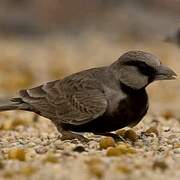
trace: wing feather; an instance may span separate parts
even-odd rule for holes
[[[53,118],[58,120],[60,123],[77,124],[75,125],[83,124],[96,118],[104,114],[106,110],[108,105],[107,100],[104,93],[100,83],[96,79],[92,77],[93,73],[87,70],[87,74],[83,74],[83,76],[79,73],[70,76],[62,80],[58,80],[46,83],[40,86],[31,89],[25,90],[21,90],[19,93],[22,100],[27,103],[33,106],[35,110],[40,112],[39,114],[48,118],[51,119]]]
[[[76,125],[85,123],[98,117],[102,115],[106,111],[107,107],[107,101],[104,94],[101,89],[99,83],[94,80],[84,80],[86,81],[78,80],[74,80],[73,83],[72,83],[68,81],[61,82],[58,87],[57,85],[56,87],[58,90],[60,97],[56,103],[57,104],[56,109],[56,113],[58,117],[63,123],[76,124]]]

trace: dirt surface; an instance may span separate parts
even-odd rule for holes
[[[0,142],[0,175],[1,179],[36,179],[40,180],[59,179],[77,180],[92,179],[113,179],[111,180],[124,179],[160,179],[169,178],[173,180],[178,180],[180,176],[179,167],[180,169],[180,128],[179,121],[173,117],[165,115],[160,117],[154,117],[148,116],[136,127],[132,130],[123,130],[116,132],[123,136],[125,141],[115,141],[110,138],[105,138],[91,134],[86,134],[86,137],[92,140],[88,143],[82,143],[76,140],[62,142],[59,138],[58,132],[49,120],[42,118],[40,118],[38,122],[32,122],[32,115],[19,112],[17,113],[1,113],[1,119]]]

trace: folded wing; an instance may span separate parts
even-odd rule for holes
[[[39,112],[39,114],[46,117],[50,119],[58,119],[59,122],[78,125],[83,124],[96,118],[104,114],[107,108],[107,101],[100,85],[96,80],[78,77],[74,76],[76,77],[71,78],[67,78],[63,80],[59,80],[51,82],[45,84],[31,89],[25,90],[20,90],[20,96],[23,101],[29,104],[34,107],[35,111]]]

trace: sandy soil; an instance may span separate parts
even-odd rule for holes
[[[87,179],[110,179],[114,180],[119,179],[158,179],[156,180],[167,178],[174,180],[179,179],[180,175],[180,145],[179,141],[180,129],[179,121],[173,117],[165,115],[161,117],[152,117],[148,116],[136,127],[132,130],[125,130],[125,132],[131,132],[123,136],[124,131],[118,132],[125,138],[125,142],[119,141],[115,142],[111,139],[95,136],[92,134],[85,134],[91,141],[85,144],[75,140],[62,142],[59,138],[58,132],[49,120],[42,118],[37,122],[32,122],[32,115],[29,113],[13,112],[15,113],[5,113],[1,114],[0,147],[0,175],[1,179],[41,179],[45,180],[54,179],[71,179],[73,180],[78,179],[82,180]]]

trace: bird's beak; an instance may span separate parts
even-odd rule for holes
[[[171,69],[165,66],[161,65],[160,65],[157,70],[155,74],[155,76],[154,80],[169,80],[176,79],[177,74]]]

